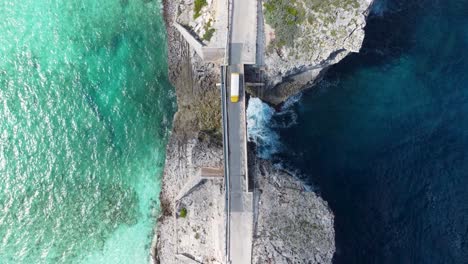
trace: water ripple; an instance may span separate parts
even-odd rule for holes
[[[145,263],[149,255],[147,248],[155,219],[151,219],[151,199],[156,199],[159,191],[159,183],[154,181],[154,175],[161,175],[166,140],[175,108],[174,95],[166,76],[164,28],[162,18],[152,16],[159,13],[160,3],[130,0],[125,10],[117,1],[99,1],[83,0],[64,3],[56,0],[24,1],[5,1],[0,4],[0,13],[4,14],[0,26],[0,115],[0,211],[1,263]],[[135,34],[139,35],[138,42],[133,41]],[[140,186],[153,185],[150,189]]]

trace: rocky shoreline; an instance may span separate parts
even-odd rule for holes
[[[273,0],[267,0],[263,3],[272,3],[269,8],[264,8],[265,17],[263,33],[259,34],[259,39],[263,39],[265,68],[262,81],[267,85],[263,87],[248,90],[251,94],[273,105],[281,104],[291,96],[317,83],[331,66],[336,64],[352,52],[359,52],[365,35],[364,28],[373,0],[349,0],[345,1],[329,0],[323,0],[318,3],[308,0],[289,1]],[[291,18],[291,10],[297,14],[289,23],[280,20]]]
[[[200,210],[195,209],[201,205],[194,203],[192,199],[199,201],[206,200],[207,195],[218,195],[222,187],[222,180],[201,183],[196,186],[199,197],[185,197],[187,201],[176,200],[181,190],[190,181],[196,173],[197,167],[205,166],[218,167],[222,165],[221,120],[220,94],[215,84],[219,76],[217,69],[213,63],[205,63],[191,50],[185,41],[172,25],[177,9],[177,1],[166,0],[164,4],[164,16],[167,32],[169,78],[175,89],[177,98],[178,110],[174,116],[172,132],[166,150],[166,158],[160,197],[161,210],[157,225],[157,231],[151,247],[151,255],[154,263],[183,263],[198,257],[193,254],[205,257],[209,255],[208,261],[219,259],[219,253],[212,254],[215,250],[209,235],[215,231],[205,224],[207,220],[224,221],[212,219],[215,215],[222,214],[224,208],[219,205],[225,201],[214,196],[205,206],[211,208],[208,215],[199,214]],[[185,208],[187,215],[183,217],[179,216],[181,208]]]
[[[201,167],[222,167],[223,161],[221,129],[221,118],[220,95],[216,83],[219,78],[219,65],[201,60],[172,25],[178,12],[179,1],[163,0],[164,16],[167,32],[169,78],[176,90],[178,110],[174,117],[172,132],[166,150],[166,158],[160,197],[161,211],[151,249],[152,263],[223,263],[224,198],[222,193],[223,179],[196,180],[197,170]],[[333,215],[326,202],[314,193],[306,190],[306,186],[292,175],[273,168],[270,162],[257,159],[253,148],[249,155],[249,171],[254,174],[255,183],[254,200],[254,235],[252,257],[253,263],[331,263],[335,249],[333,222]],[[296,93],[314,80],[324,68],[320,68],[318,75],[302,77],[297,73],[283,76],[283,81],[271,87],[265,87],[269,91],[249,90],[251,94],[275,104]],[[292,84],[292,88],[277,88]],[[181,190],[188,190],[181,195]],[[297,81],[288,82],[292,78]],[[267,94],[273,94],[269,99]]]

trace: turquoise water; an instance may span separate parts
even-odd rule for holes
[[[175,107],[174,92],[167,79],[165,34],[159,1],[144,0],[81,0],[71,1],[49,0],[0,0],[0,263],[145,263],[149,260],[150,245],[158,207],[158,197],[166,143]]]

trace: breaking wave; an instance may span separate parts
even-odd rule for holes
[[[292,97],[285,102],[278,112],[274,108],[263,102],[258,98],[250,98],[247,110],[247,126],[249,141],[254,142],[257,147],[257,156],[263,159],[270,159],[281,151],[283,147],[280,141],[280,136],[277,131],[280,129],[285,129],[297,124],[297,113],[291,107],[301,100],[302,94],[297,95]]]
[[[272,120],[275,110],[271,107],[257,98],[251,98],[248,105],[247,110],[247,128],[249,141],[254,142],[257,147],[257,154],[260,158],[267,159],[271,158],[273,154],[275,154],[279,152],[281,148],[281,144],[280,142],[278,133],[273,131],[269,124]]]

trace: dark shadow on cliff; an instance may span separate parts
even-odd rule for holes
[[[413,47],[415,31],[415,25],[417,25],[418,15],[414,13],[422,12],[421,7],[425,5],[423,1],[403,1],[375,0],[372,10],[368,17],[365,29],[365,38],[360,52],[349,55],[340,62],[329,69],[325,75],[323,80],[328,81],[332,81],[336,78],[348,75],[361,68],[378,67],[386,64],[398,58]],[[398,32],[393,29],[398,27]]]

